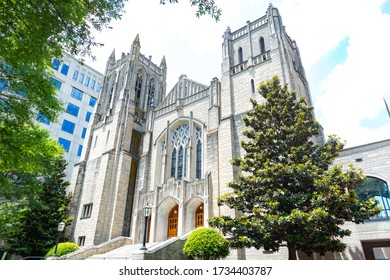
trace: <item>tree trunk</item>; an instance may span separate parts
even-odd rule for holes
[[[288,250],[288,260],[297,260],[297,257],[295,245],[289,244],[287,244]]]

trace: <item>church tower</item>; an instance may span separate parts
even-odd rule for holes
[[[139,36],[137,35],[128,54],[122,53],[120,58],[116,59],[114,50],[107,61],[105,73],[99,101],[94,114],[94,120],[88,130],[86,138],[88,142],[87,148],[82,156],[84,160],[77,165],[73,174],[71,189],[73,194],[72,209],[76,209],[71,234],[74,241],[81,245],[99,244],[119,236],[129,236],[130,232],[131,215],[137,174],[140,161],[140,148],[142,136],[148,128],[147,123],[153,108],[159,104],[165,94],[166,88],[166,62],[164,57],[160,66],[155,65],[151,60],[140,53],[141,46]]]

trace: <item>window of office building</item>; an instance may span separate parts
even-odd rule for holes
[[[79,107],[71,103],[68,103],[67,107],[66,112],[76,117],[78,116],[79,111]]]
[[[90,78],[88,75],[85,80],[85,81],[84,85],[88,87],[90,82]]]
[[[69,152],[70,147],[71,143],[72,142],[63,138],[58,138],[58,143],[63,147],[66,152]]]
[[[39,112],[37,118],[38,121],[47,125],[51,124],[50,123],[50,121],[43,113]]]
[[[77,79],[79,72],[78,70],[74,70],[73,76],[73,80],[77,80]]]
[[[84,74],[82,73],[80,73],[79,80],[80,83],[83,83],[84,79]]]
[[[90,98],[89,105],[92,107],[94,107],[96,103],[97,99],[91,96]]]
[[[86,135],[87,128],[83,128],[81,136],[82,139],[84,139]]]
[[[61,69],[61,73],[66,76],[67,75],[69,70],[69,66],[67,64],[63,64]]]
[[[90,116],[91,118],[92,113],[87,111],[85,121],[88,122],[90,121]]]
[[[73,134],[75,126],[76,125],[72,122],[65,120],[64,119],[62,126],[62,130],[71,134]]]
[[[83,96],[83,92],[75,88],[72,88],[71,95],[74,98],[81,101]]]
[[[60,63],[61,62],[57,59],[53,59],[52,67],[53,69],[58,71]]]
[[[83,145],[79,145],[78,149],[77,156],[81,156],[83,148]]]
[[[51,83],[59,90],[61,89],[62,83],[62,82],[54,78],[50,78]]]

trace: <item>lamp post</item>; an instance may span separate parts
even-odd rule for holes
[[[144,209],[145,224],[144,229],[143,244],[140,250],[147,250],[146,246],[147,232],[148,224],[148,220],[150,216],[151,211],[151,207],[147,206]]]
[[[57,238],[55,250],[53,256],[56,257],[57,257],[57,253],[58,245],[61,233],[63,232],[65,227],[65,223],[61,221],[58,225],[58,236]]]

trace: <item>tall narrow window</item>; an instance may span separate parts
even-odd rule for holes
[[[251,79],[251,90],[252,94],[255,93],[255,88],[254,81],[255,80]]]
[[[78,156],[80,157],[82,153],[83,146],[81,145],[79,145],[77,155]]]
[[[149,89],[148,96],[147,104],[148,106],[152,106],[154,105],[154,101],[155,87],[154,80],[152,80],[149,85]]]
[[[201,134],[201,130],[200,128],[196,128],[196,179],[201,179],[202,165],[202,147]]]
[[[238,50],[238,64],[242,64],[243,62],[243,49],[240,47]]]
[[[80,83],[83,83],[84,78],[84,74],[82,73],[80,73],[79,80]]]
[[[140,104],[140,100],[142,88],[142,82],[143,78],[141,73],[138,73],[137,76],[135,87],[135,93],[136,97],[135,102],[137,107],[138,105],[138,108]]]
[[[85,138],[87,129],[84,127],[82,131],[81,138],[84,139]]]
[[[259,40],[260,54],[266,53],[265,52],[265,47],[264,38],[262,37],[261,36]]]
[[[176,149],[174,148],[172,152],[172,156],[171,171],[171,177],[175,177],[176,173]]]
[[[183,150],[183,146],[180,146],[178,153],[178,166],[177,175],[177,179],[182,179],[183,175],[183,156],[184,152]]]
[[[73,76],[73,80],[77,80],[77,79],[79,72],[78,70],[74,70]]]

